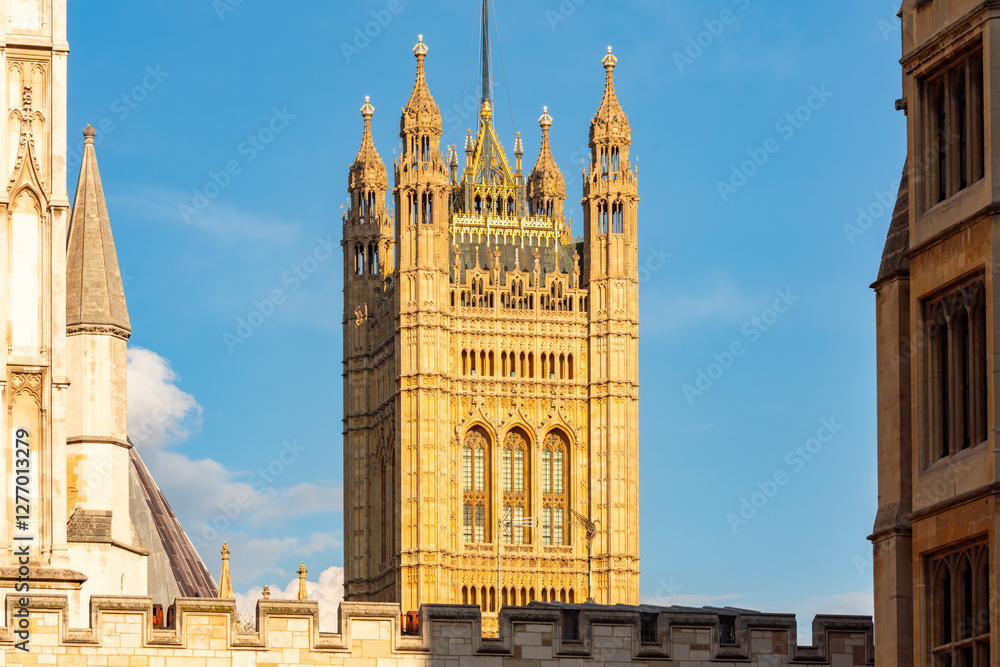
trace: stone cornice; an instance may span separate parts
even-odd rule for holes
[[[913,512],[904,518],[913,523],[954,508],[974,501],[992,496],[1000,495],[1000,483],[993,483],[960,495],[948,500],[940,502],[930,506]]]
[[[81,436],[67,437],[67,445],[86,444],[108,444],[128,449],[132,449],[132,444],[128,441],[106,436],[96,436],[85,435]]]
[[[79,324],[67,325],[67,336],[84,335],[108,335],[116,337],[126,341],[130,338],[131,334],[130,330],[116,325]]]

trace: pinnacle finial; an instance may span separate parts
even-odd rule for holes
[[[220,579],[220,585],[218,593],[218,597],[224,599],[230,599],[234,598],[229,565],[230,551],[227,544],[224,544],[221,551],[222,559],[222,571]]]
[[[370,103],[370,96],[366,95],[365,100],[365,104],[362,106],[361,111],[362,115],[367,119],[369,119],[373,116],[374,112],[374,107]]]
[[[96,134],[96,130],[92,125],[88,124],[86,128],[84,129],[83,134],[85,137],[85,144],[93,145]]]
[[[308,596],[306,588],[306,580],[305,576],[308,571],[305,567],[303,562],[297,572],[299,576],[298,600],[307,600]]]
[[[539,119],[539,123],[542,128],[545,129],[549,128],[553,122],[553,118],[549,115],[547,106],[543,106],[543,115]]]
[[[425,57],[428,51],[428,47],[424,44],[423,40],[423,36],[421,33],[418,37],[418,43],[413,50],[416,57],[420,58]]]
[[[607,49],[607,54],[602,61],[605,67],[609,69],[613,69],[617,63],[617,57],[612,54],[612,46],[609,45]]]

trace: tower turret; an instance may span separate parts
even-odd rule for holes
[[[128,505],[121,502],[130,495],[130,442],[127,435],[127,341],[132,331],[94,144],[95,129],[89,125],[84,131],[85,143],[81,172],[71,217],[68,242],[66,309],[67,326],[66,355],[71,383],[68,390],[67,423],[67,534],[71,561],[95,565],[83,587],[84,597],[115,591],[126,593],[147,590],[146,554],[131,521]]]
[[[542,139],[540,153],[528,181],[528,193],[529,215],[543,215],[562,220],[566,195],[564,178],[551,152],[549,133],[553,120],[549,114],[547,105],[538,121],[542,130]]]
[[[613,72],[618,61],[609,48],[603,62],[607,74],[604,96],[590,129],[591,166],[584,174],[584,282],[590,290],[590,395],[598,398],[592,408],[590,422],[591,464],[597,468],[607,461],[619,462],[618,480],[592,490],[592,521],[599,527],[593,542],[595,592],[598,601],[609,600],[637,605],[639,565],[638,522],[638,335],[637,178],[628,160],[631,135],[628,119],[616,97]]]

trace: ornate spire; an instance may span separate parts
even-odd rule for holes
[[[372,118],[374,114],[374,108],[370,103],[370,97],[366,95],[366,100],[360,111],[364,119],[364,127],[362,143],[350,173],[350,180],[349,187],[353,188],[365,185],[385,189],[388,183],[386,166],[380,157],[374,143],[371,130]]]
[[[234,595],[231,580],[229,561],[230,552],[227,544],[224,544],[221,552],[222,556],[222,570],[220,580],[219,592],[217,597],[224,599],[233,599]]]
[[[423,41],[423,35],[419,35],[419,40],[413,51],[417,60],[417,71],[415,84],[407,105],[403,109],[403,115],[401,121],[401,135],[409,130],[426,129],[433,129],[437,134],[441,134],[441,113],[429,90],[426,79],[424,62],[429,49]]]
[[[617,57],[612,54],[612,47],[609,45],[607,54],[602,60],[606,73],[606,84],[603,98],[599,109],[593,120],[592,136],[594,129],[606,131],[618,139],[630,144],[630,128],[627,116],[624,112],[617,98],[614,83],[614,70],[618,61]]]
[[[66,307],[68,333],[100,331],[126,339],[131,335],[130,322],[105,198],[97,162],[94,141],[96,131],[89,124],[84,131],[85,145],[79,181],[71,217],[67,254],[67,282]]]
[[[554,119],[549,115],[547,105],[543,110],[543,115],[538,119],[542,132],[542,141],[539,155],[528,181],[528,198],[532,202],[535,212],[547,215],[551,217],[562,217],[562,208],[565,197],[565,183],[564,178],[552,154],[550,144],[549,131]]]
[[[491,77],[490,41],[489,30],[489,4],[488,0],[483,0],[482,15],[482,45],[481,66],[482,70],[481,79],[482,86],[481,99],[481,104],[486,105],[492,100]]]

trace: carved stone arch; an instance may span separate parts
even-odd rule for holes
[[[561,430],[566,436],[571,450],[576,447],[578,438],[579,430],[572,427],[569,423],[563,411],[563,406],[558,402],[550,412],[546,421],[544,421],[537,427],[537,432],[542,437],[553,430]]]

